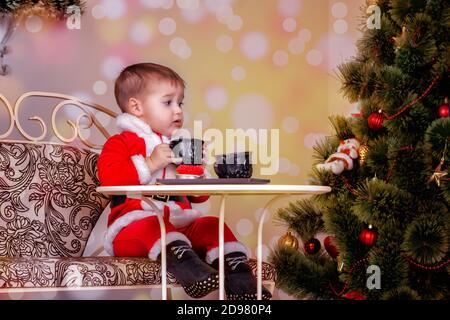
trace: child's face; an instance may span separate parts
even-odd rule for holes
[[[182,108],[184,96],[184,90],[181,86],[174,84],[167,80],[161,80],[154,83],[145,95],[140,100],[141,108],[142,110],[140,118],[149,125],[153,130],[166,136],[171,137],[174,132],[175,131],[183,126],[183,112]]]

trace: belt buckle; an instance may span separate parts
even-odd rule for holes
[[[169,198],[169,195],[153,195],[152,198],[153,199],[158,201],[167,202],[168,202]]]

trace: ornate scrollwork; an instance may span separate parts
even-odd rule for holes
[[[113,287],[156,286],[161,285],[160,263],[141,257],[90,257],[68,258],[0,258],[0,288],[14,288],[65,287],[75,288],[90,287]],[[269,282],[276,282],[276,271],[271,264],[263,263],[263,280]],[[180,285],[174,276],[167,273],[167,284],[174,286]],[[256,276],[256,260],[250,259],[249,263],[252,271]]]
[[[98,154],[92,151],[55,144],[49,144],[2,142],[0,146],[0,257],[77,257],[82,254],[91,232],[109,200],[108,198],[95,190],[98,185],[97,164]]]
[[[83,136],[80,129],[84,126],[84,129],[89,129],[95,126],[106,139],[111,135],[97,118],[93,111],[99,111],[114,119],[118,114],[105,107],[95,103],[81,100],[75,97],[63,94],[46,92],[26,92],[18,98],[12,109],[10,102],[4,96],[0,94],[0,103],[7,109],[10,119],[10,125],[7,131],[0,135],[0,139],[4,139],[8,137],[15,127],[26,140],[30,142],[43,142],[48,133],[47,126],[42,118],[36,115],[28,118],[28,120],[35,121],[39,123],[42,132],[39,136],[35,137],[27,133],[22,124],[19,115],[23,102],[27,99],[33,97],[43,97],[60,100],[53,108],[51,116],[51,121],[52,129],[56,137],[63,143],[69,143],[78,139],[87,147],[93,149],[101,149],[101,145],[95,144]],[[66,106],[70,106],[78,108],[82,113],[77,118],[75,122],[71,120],[66,121],[72,130],[72,135],[68,138],[63,136],[57,126],[56,117],[59,111]],[[81,124],[84,117],[88,123]]]

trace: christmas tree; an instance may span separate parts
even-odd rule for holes
[[[330,193],[291,203],[277,212],[278,218],[300,237],[303,244],[299,250],[291,234],[282,238],[270,257],[277,270],[277,285],[286,292],[298,298],[335,299],[450,299],[450,293],[450,198],[448,169],[450,162],[450,126],[448,98],[449,93],[450,47],[450,2],[446,0],[380,0],[366,2],[362,37],[357,43],[358,53],[354,58],[338,67],[344,96],[351,102],[359,102],[362,113],[348,118],[337,116],[330,117],[335,134],[318,143],[314,149],[315,164],[311,172],[311,184],[331,186]],[[366,10],[372,5],[378,5],[381,20],[378,28],[370,28],[365,19],[369,17]],[[329,234],[322,243],[317,238],[321,233]]]
[[[68,15],[68,9],[72,7],[76,7],[80,9],[81,12],[83,12],[86,6],[85,1],[79,0],[0,0],[0,14],[10,14],[22,16],[38,15],[41,16],[54,18],[58,19],[62,19]]]

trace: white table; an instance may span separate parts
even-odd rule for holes
[[[266,203],[258,225],[257,270],[257,298],[261,301],[262,293],[262,233],[265,217],[271,206],[276,200],[293,195],[312,195],[330,192],[332,188],[325,186],[301,185],[245,184],[229,184],[225,185],[205,184],[193,184],[191,185],[149,185],[98,187],[97,191],[109,196],[116,195],[125,195],[130,198],[135,198],[143,200],[154,208],[158,213],[157,217],[160,224],[161,234],[161,265],[162,287],[162,299],[167,300],[167,281],[165,225],[163,219],[163,212],[152,202],[154,201],[148,197],[154,195],[219,195],[221,198],[220,205],[219,228],[219,296],[220,300],[225,300],[224,271],[224,231],[225,209],[225,201],[228,196],[249,195],[269,195],[273,197]]]

